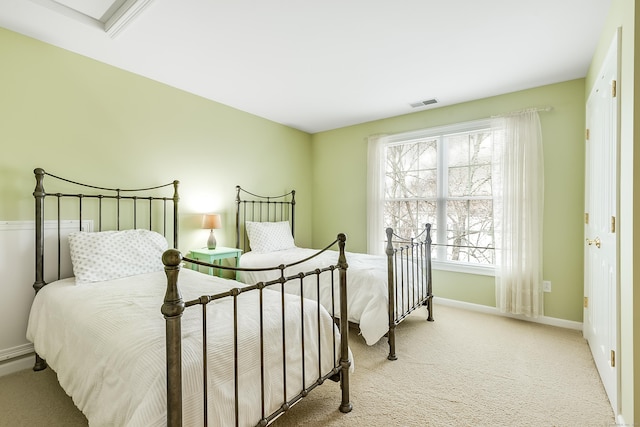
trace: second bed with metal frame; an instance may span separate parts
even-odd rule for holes
[[[428,312],[427,321],[434,321],[433,310],[431,235],[431,224],[427,224],[417,237],[406,238],[396,235],[391,227],[386,229],[386,243],[385,250],[387,267],[388,309],[388,326],[389,360],[397,360],[395,328],[411,313],[424,306]],[[276,196],[265,196],[252,193],[238,185],[236,189],[236,247],[246,252],[251,248],[245,225],[247,221],[264,222],[289,221],[292,235],[295,235],[295,224],[296,190]]]

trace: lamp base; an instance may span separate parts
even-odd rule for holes
[[[212,228],[207,242],[207,248],[211,250],[215,249],[217,243],[214,234],[213,230]]]

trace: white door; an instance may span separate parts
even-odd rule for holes
[[[583,327],[584,336],[588,341],[597,367],[614,412],[618,415],[618,323],[618,219],[618,144],[619,138],[618,113],[619,105],[617,93],[618,71],[618,36],[615,36],[602,69],[588,99],[586,112],[587,138],[586,144],[585,209],[585,303]]]

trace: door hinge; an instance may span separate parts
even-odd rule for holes
[[[617,217],[613,216],[611,218],[611,233],[615,233],[616,231],[616,218]]]
[[[614,97],[615,98],[617,94],[617,87],[616,89],[617,84],[616,80],[613,80],[612,83],[612,97]]]
[[[611,350],[611,358],[610,363],[611,367],[615,367],[616,366],[615,361],[615,350]]]
[[[585,132],[585,136],[586,140],[589,140],[590,134],[588,127]]]
[[[589,224],[589,213],[585,213],[584,219],[585,223],[585,224]]]
[[[584,303],[584,308],[588,308],[588,297],[585,296],[584,299],[583,305]]]

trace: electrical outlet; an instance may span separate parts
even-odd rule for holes
[[[551,282],[549,281],[543,281],[543,291],[546,292],[551,292]]]

